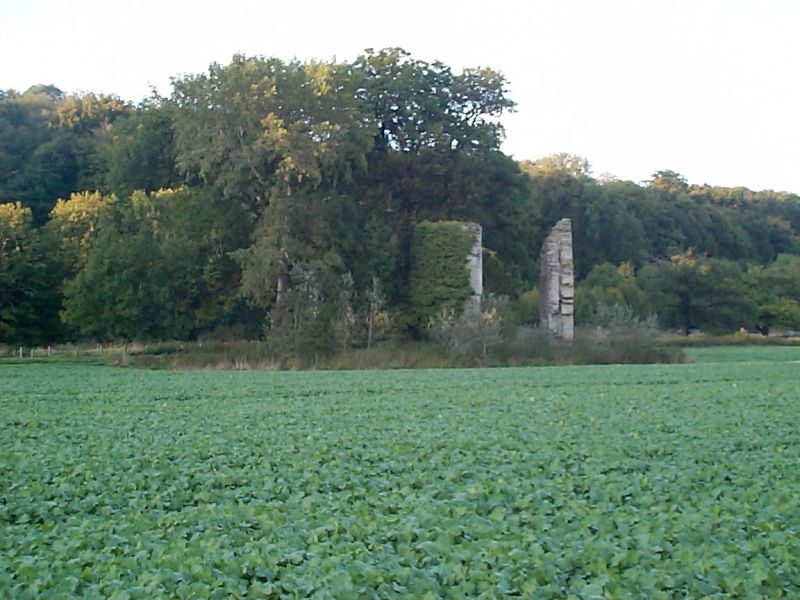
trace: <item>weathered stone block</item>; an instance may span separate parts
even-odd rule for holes
[[[467,308],[480,311],[481,298],[483,293],[483,275],[482,252],[482,226],[476,223],[465,223],[461,225],[462,230],[469,232],[472,236],[474,241],[470,252],[466,258],[466,263],[469,274],[469,280],[472,293],[467,302]]]
[[[574,274],[571,220],[565,217],[555,225],[543,244],[540,255],[540,263],[539,310],[541,327],[553,338],[565,341],[572,341],[574,334]]]

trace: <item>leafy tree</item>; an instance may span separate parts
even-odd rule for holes
[[[800,256],[788,254],[783,254],[778,256],[776,260],[765,267],[758,277],[758,285],[768,296],[783,296],[800,300]]]
[[[685,192],[689,190],[689,184],[683,175],[671,170],[662,170],[654,173],[651,179],[647,182],[649,186],[655,189],[667,191],[678,191]]]
[[[273,348],[285,353],[289,352],[294,356],[307,356],[330,350],[333,337],[330,329],[332,324],[331,305],[327,302],[320,275],[314,271],[295,265],[291,270],[287,279],[283,302],[279,306],[279,311],[274,314],[275,321],[269,324],[269,340]]]
[[[34,198],[26,172],[29,161],[37,148],[48,141],[52,135],[50,124],[57,101],[63,96],[62,92],[53,87],[38,86],[30,89],[22,95],[12,90],[0,94],[0,199],[20,201],[28,205]]]
[[[496,120],[502,113],[513,108],[515,104],[506,97],[505,80],[501,74],[488,68],[468,69],[459,75],[453,74],[450,68],[440,62],[429,63],[411,58],[409,53],[399,48],[387,48],[376,52],[371,49],[357,59],[351,67],[354,79],[358,81],[357,97],[361,105],[369,109],[374,119],[376,149],[380,151],[394,150],[401,152],[417,153],[424,148],[441,151],[446,150],[485,151],[497,149],[503,134],[502,126]]]
[[[120,117],[129,113],[131,109],[129,104],[112,95],[96,95],[92,92],[80,95],[69,95],[62,98],[55,107],[53,128],[56,132],[50,142],[37,150],[34,157],[41,163],[39,171],[49,175],[53,179],[47,199],[47,209],[53,206],[57,198],[64,198],[75,192],[98,189],[102,183],[104,166],[98,154],[99,147],[110,133],[113,123]],[[59,165],[59,169],[53,169],[50,165]],[[43,189],[40,195],[44,198],[46,193]],[[63,157],[63,163],[57,159]]]
[[[355,82],[344,65],[294,62],[236,56],[229,66],[212,65],[208,74],[176,80],[173,96],[178,166],[187,175],[213,187],[227,206],[244,206],[258,222],[248,248],[237,255],[242,267],[242,294],[264,310],[276,305],[272,322],[281,323],[281,303],[286,300],[291,270],[311,271],[324,278],[343,272],[343,265],[331,240],[330,225],[324,222],[326,207],[338,198],[337,185],[346,185],[356,171],[365,167],[365,154],[373,144],[364,117],[355,101]],[[239,248],[243,249],[249,241],[242,239]]]
[[[101,220],[96,241],[82,269],[65,285],[65,321],[83,336],[101,340],[125,340],[156,338],[163,336],[163,315],[169,314],[169,295],[157,270],[160,265],[152,223],[147,223],[148,199],[135,196],[128,202],[118,205]]]
[[[397,236],[391,227],[387,222],[389,217],[372,214],[367,217],[362,229],[363,233],[354,244],[348,246],[344,255],[345,264],[351,267],[357,278],[357,284],[360,289],[376,290],[376,284],[380,289],[379,295],[384,297],[384,304],[387,297],[396,297],[399,282],[394,277],[399,252]]]
[[[777,297],[757,306],[758,330],[764,334],[769,334],[770,329],[774,328],[778,328],[790,330],[796,330],[800,329],[800,301],[791,298],[781,297]]]
[[[695,328],[713,333],[729,333],[742,327],[751,328],[755,321],[755,305],[748,296],[743,272],[737,264],[731,261],[696,256],[693,250],[672,256],[670,260],[645,266],[641,273],[642,286],[654,310],[659,316],[663,324],[668,327],[677,327],[687,334]]]
[[[104,212],[110,209],[116,199],[112,197],[104,197],[98,193],[83,192],[71,195],[68,200],[58,200],[50,213],[50,217],[43,230],[50,246],[57,257],[62,269],[62,279],[74,276],[86,263],[91,246],[97,233],[97,227]]]
[[[749,273],[751,279],[752,295],[758,307],[758,329],[766,334],[771,328],[800,329],[800,256],[795,255],[781,254],[775,261],[763,268],[752,268]]]
[[[65,286],[65,320],[83,336],[97,339],[112,340],[187,338],[222,322],[225,315],[233,310],[237,301],[237,288],[231,287],[224,271],[229,268],[226,248],[225,217],[204,194],[184,189],[163,191],[149,195],[137,191],[129,200],[118,202],[101,214],[95,240],[81,269]]]
[[[283,62],[277,59],[249,58],[237,54],[228,66],[212,65],[207,74],[186,77],[174,81],[173,96],[178,168],[189,177],[211,185],[229,201],[242,203],[255,212],[268,205],[273,196],[291,196],[292,191],[304,184],[318,186],[325,182],[346,180],[359,165],[363,168],[365,153],[372,143],[362,115],[354,101],[354,82],[346,66],[326,63]]]
[[[0,204],[0,342],[9,343],[35,344],[56,340],[60,333],[58,318],[58,294],[57,285],[52,276],[46,249],[34,227],[31,211],[17,203]]]
[[[514,321],[520,324],[531,324],[538,323],[539,319],[539,293],[537,288],[532,288],[522,292],[514,305],[515,315]]]
[[[130,105],[114,95],[98,95],[91,92],[81,95],[71,95],[63,97],[56,107],[55,115],[60,126],[80,133],[91,134],[101,130],[108,129],[117,117],[127,114],[130,109]]]
[[[583,157],[566,153],[558,153],[543,157],[533,161],[527,160],[521,161],[521,168],[527,173],[533,177],[538,177],[556,174],[565,174],[578,179],[590,178],[591,168],[588,160]]]
[[[278,322],[281,303],[289,286],[289,274],[290,270],[315,273],[315,277],[336,278],[343,272],[344,266],[334,238],[330,220],[326,218],[326,209],[337,201],[336,196],[320,191],[296,195],[292,198],[274,198],[262,215],[254,234],[254,242],[249,248],[235,253],[242,266],[242,294],[254,304],[268,310],[277,305],[277,311],[273,316],[273,321]]]
[[[576,321],[587,323],[597,323],[601,312],[612,306],[629,309],[632,314],[642,317],[647,316],[646,298],[637,281],[633,266],[626,262],[616,267],[609,263],[605,263],[595,266],[589,274],[576,288],[575,309]]]
[[[155,95],[140,104],[136,109],[115,120],[110,130],[98,147],[98,160],[102,166],[101,182],[103,187],[120,198],[127,198],[137,189],[148,192],[177,187],[182,183],[176,168],[176,153],[174,140],[172,106],[161,98]]]
[[[694,185],[689,188],[688,196],[691,200],[690,208],[708,211],[713,222],[706,229],[715,240],[718,247],[704,250],[720,257],[757,262],[763,264],[770,262],[780,253],[797,253],[800,248],[800,239],[797,233],[800,222],[800,199],[795,195],[768,191],[762,192],[753,192],[744,188],[728,188]]]
[[[50,144],[55,132],[52,126],[57,103],[64,95],[54,86],[35,86],[23,94],[12,91],[0,95],[0,200],[17,201],[32,209],[36,220],[43,221],[48,209],[46,203],[52,201],[63,188],[61,180],[48,175],[47,166],[52,172],[69,160],[61,157],[69,148]],[[57,152],[48,152],[44,149],[49,143]]]
[[[67,198],[71,193],[96,187],[98,172],[96,148],[116,118],[130,108],[116,97],[90,94],[67,96],[53,86],[34,86],[23,94],[10,92],[0,95],[0,199],[18,201],[31,210],[35,223],[43,223],[57,198]]]

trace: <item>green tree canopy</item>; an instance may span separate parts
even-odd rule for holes
[[[243,203],[255,212],[267,205],[273,195],[288,195],[300,185],[320,186],[324,183],[348,179],[356,168],[363,168],[365,154],[371,146],[371,136],[363,114],[354,102],[355,82],[348,74],[348,66],[329,63],[284,62],[277,59],[249,58],[237,54],[228,66],[213,64],[207,74],[188,76],[174,81],[173,96],[178,168],[187,176],[211,185],[229,201]]]
[[[59,298],[57,286],[52,274],[46,249],[42,243],[38,231],[34,228],[31,211],[17,203],[2,203],[0,207],[0,340],[4,343],[36,344],[54,340],[59,336],[58,306]]]
[[[98,161],[101,166],[101,172],[98,178],[102,188],[120,198],[127,198],[136,190],[152,192],[162,189],[178,187],[183,182],[176,169],[176,153],[174,139],[172,105],[157,96],[153,96],[140,104],[136,109],[116,119],[98,148]]]
[[[697,256],[691,250],[672,256],[670,260],[648,265],[642,269],[641,284],[650,301],[653,311],[658,314],[663,326],[681,329],[685,334],[695,329],[712,333],[729,333],[743,327],[750,330],[755,323],[755,305],[748,295],[743,270],[732,261]]]
[[[467,69],[457,76],[449,67],[438,61],[431,63],[411,58],[409,53],[399,48],[388,48],[378,51],[368,50],[351,65],[352,76],[358,82],[357,97],[359,104],[369,111],[374,120],[376,149],[415,153],[424,148],[443,150],[486,151],[498,149],[503,136],[503,128],[495,119],[515,106],[506,96],[505,79],[500,73],[488,68]]]
[[[135,192],[129,200],[115,203],[100,214],[96,237],[83,266],[65,285],[65,319],[81,336],[104,340],[114,340],[187,338],[222,321],[224,314],[231,312],[237,302],[236,288],[223,287],[231,281],[226,275],[230,260],[225,249],[227,218],[204,194],[185,189],[152,193]]]

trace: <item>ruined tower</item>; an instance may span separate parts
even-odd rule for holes
[[[557,222],[544,242],[540,254],[539,314],[541,327],[550,337],[563,341],[572,341],[574,334],[574,276],[571,219],[564,218]]]
[[[482,248],[482,226],[476,223],[461,223],[462,230],[469,232],[473,238],[473,245],[469,253],[466,258],[466,263],[469,274],[469,280],[472,293],[467,302],[467,308],[479,312],[481,308],[481,299],[483,292],[483,271]]]

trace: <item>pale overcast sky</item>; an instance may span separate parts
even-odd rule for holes
[[[211,62],[227,63],[235,52],[283,58],[353,60],[364,48],[403,47],[419,60],[440,60],[457,69],[485,64],[504,73],[519,111],[503,119],[508,136],[502,149],[519,160],[566,152],[587,157],[596,176],[605,172],[639,182],[657,170],[669,169],[682,173],[690,182],[800,192],[800,3],[796,0],[485,0],[383,2],[379,0],[346,0],[318,2],[151,0],[123,3],[94,0],[0,0],[0,88],[23,91],[35,83],[54,84],[63,90],[114,93],[128,100],[141,101],[151,86],[168,95],[170,76],[205,71]]]

